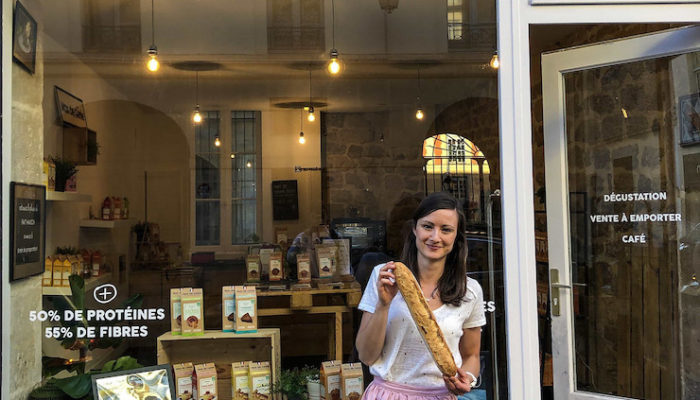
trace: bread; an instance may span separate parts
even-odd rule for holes
[[[440,328],[428,304],[416,279],[410,269],[400,262],[395,262],[394,274],[398,288],[407,304],[412,317],[430,352],[439,369],[445,375],[454,377],[457,373],[457,367]]]

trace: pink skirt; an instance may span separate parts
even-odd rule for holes
[[[456,396],[450,392],[446,387],[422,387],[399,384],[385,381],[380,378],[375,376],[373,380],[363,394],[362,400],[455,400]]]

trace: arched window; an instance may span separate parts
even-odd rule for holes
[[[427,193],[442,191],[447,191],[463,202],[465,211],[470,222],[482,221],[484,200],[490,193],[489,177],[490,171],[488,162],[482,151],[470,140],[457,134],[443,133],[426,138],[423,143],[422,155],[425,160],[424,173]]]

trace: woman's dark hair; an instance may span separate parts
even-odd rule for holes
[[[457,235],[452,250],[447,257],[444,271],[437,284],[442,303],[459,306],[467,291],[467,254],[468,250],[465,232],[466,228],[466,218],[459,201],[447,192],[437,192],[431,194],[421,201],[412,218],[412,227],[416,227],[418,220],[435,211],[444,209],[457,211],[458,218]],[[419,282],[421,280],[417,257],[416,237],[411,228],[406,236],[402,254],[402,261],[414,274]]]

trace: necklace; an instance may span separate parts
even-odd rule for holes
[[[430,301],[435,300],[438,292],[438,287],[436,286],[431,293],[429,297],[426,297],[424,294],[424,297],[426,301]]]

